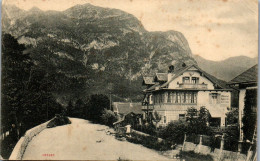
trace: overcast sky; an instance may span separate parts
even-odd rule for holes
[[[258,0],[3,0],[3,4],[14,4],[23,9],[27,10],[35,6],[43,10],[64,10],[77,4],[90,3],[97,6],[120,9],[136,16],[143,24],[147,31],[161,31],[174,30],[182,32],[188,41],[193,54],[198,55],[210,60],[222,60],[234,56],[245,55],[251,57],[256,57],[258,52]]]

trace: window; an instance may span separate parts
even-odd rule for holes
[[[153,95],[150,95],[150,104],[153,104]]]
[[[183,83],[190,83],[190,77],[183,77]]]
[[[192,77],[191,83],[194,84],[198,84],[199,82],[199,78],[197,77]]]
[[[164,93],[163,97],[164,95],[163,101],[164,99],[164,103],[167,103],[168,97],[168,92]]]
[[[187,99],[186,97],[187,100],[186,103],[191,103],[191,93],[187,93],[186,95]]]
[[[179,120],[185,120],[185,114],[179,114]]]
[[[183,93],[182,91],[181,96],[181,103],[185,103],[186,101],[186,93]]]
[[[158,103],[158,95],[156,93],[154,96],[154,103]]]
[[[166,123],[166,116],[164,116],[164,123]]]
[[[168,97],[167,102],[170,103],[171,103],[172,93],[170,92],[168,92]]]
[[[219,102],[220,94],[216,93],[211,93],[210,96],[210,104],[219,104],[220,100]]]
[[[176,98],[175,103],[181,103],[181,96],[179,92],[176,93]]]
[[[172,93],[172,102],[170,103],[176,103],[176,93],[174,93],[176,92]]]
[[[191,96],[191,103],[197,103],[197,94],[196,93],[192,93]]]
[[[188,91],[177,91],[179,92],[171,91],[173,92],[169,92],[162,94],[154,95],[155,104],[156,102],[159,103],[179,103],[188,104],[192,103],[193,104],[197,103],[197,92],[192,91],[186,92]]]
[[[163,94],[159,94],[160,98],[160,99],[159,103],[163,103]]]

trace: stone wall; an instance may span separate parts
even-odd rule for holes
[[[192,151],[199,154],[207,155],[211,155],[214,160],[222,160],[239,161],[245,161],[246,159],[246,155],[240,153],[229,151],[218,149],[214,149],[213,153],[212,151],[211,153],[211,148],[207,146],[200,144],[196,144],[189,142],[185,142],[183,146],[183,151]]]
[[[25,151],[27,146],[29,143],[33,138],[33,137],[37,135],[46,128],[47,128],[47,124],[52,120],[50,120],[33,128],[26,131],[25,135],[22,137],[20,139],[17,143],[12,152],[9,158],[9,160],[21,160]]]

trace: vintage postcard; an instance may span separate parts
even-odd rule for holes
[[[0,138],[1,146],[0,159],[11,160],[171,160],[204,161],[222,160],[241,161],[257,161],[257,101],[258,55],[258,0],[253,0],[2,0],[1,66],[1,125]]]

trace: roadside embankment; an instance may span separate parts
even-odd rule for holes
[[[42,131],[47,128],[47,124],[52,120],[50,120],[46,122],[26,131],[25,135],[22,137],[20,139],[17,143],[12,152],[9,158],[9,160],[21,160],[26,149],[26,148],[31,140],[33,139],[33,137],[37,135]]]

